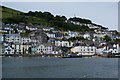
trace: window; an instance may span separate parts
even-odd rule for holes
[[[90,50],[93,51],[93,49]]]
[[[89,52],[89,47],[88,50]]]

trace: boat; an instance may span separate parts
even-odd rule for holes
[[[74,54],[70,54],[66,56],[61,56],[61,58],[81,58],[83,56],[81,55]]]

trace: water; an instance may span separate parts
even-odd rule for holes
[[[37,57],[3,57],[3,78],[118,78],[118,59],[116,58],[62,58],[44,57],[45,58]]]

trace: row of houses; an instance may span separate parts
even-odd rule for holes
[[[34,43],[39,42],[39,40],[37,38],[33,37],[25,37],[27,36],[21,37],[21,35],[19,34],[3,34],[5,35],[0,35],[1,39],[0,40],[3,41],[15,43],[31,43],[29,42]]]
[[[81,42],[83,43],[78,43],[77,45],[72,48],[71,47],[71,52],[80,54],[81,55],[109,55],[107,54],[112,53],[115,54],[113,53],[117,54],[118,53],[119,55],[120,51],[120,42],[104,42],[100,44],[98,44],[91,42],[87,43],[89,42]]]
[[[1,51],[2,54],[58,54],[59,52],[54,49],[55,46],[50,43],[47,43],[45,39],[45,37],[43,36],[41,35],[40,37],[40,35],[32,37],[28,36],[29,37],[25,36],[27,37],[24,36],[24,37],[19,34],[6,34],[2,35],[1,33],[0,38],[0,42],[2,46],[1,47],[2,50]],[[41,37],[44,37],[44,38],[43,38]]]
[[[81,32],[63,31],[55,31],[54,28],[50,27],[45,27],[41,29],[39,29],[36,27],[31,26],[27,26],[23,24],[19,25],[15,24],[13,24],[9,25],[7,25],[9,29],[5,26],[4,29],[9,31],[9,33],[5,34],[0,34],[0,44],[3,46],[0,46],[2,48],[0,51],[3,54],[59,54],[68,53],[73,53],[83,55],[96,55],[94,54],[102,55],[106,55],[109,53],[120,53],[120,43],[118,42],[107,42],[103,41],[104,36],[106,35],[110,36],[112,40],[116,39],[120,39],[120,36],[118,35],[116,35],[116,31],[112,31],[102,30],[97,29],[93,32],[92,33],[88,32],[80,33]],[[22,36],[21,33],[12,33],[13,30],[14,32],[13,28],[10,28],[11,25],[13,26],[18,26],[18,30],[19,32],[20,28],[22,33],[27,30],[31,31],[28,36]],[[89,40],[84,41],[80,41],[76,40],[72,41],[68,40],[69,38],[73,38],[71,37],[82,37]],[[65,38],[66,38],[66,40],[62,39]]]
[[[23,40],[21,41],[17,40],[19,39],[18,37],[16,38],[14,37],[11,39],[5,39],[5,41],[0,40],[3,41],[0,43],[4,46],[0,46],[2,47],[2,53],[5,54],[58,54],[59,52],[60,51],[56,51],[55,47],[65,47],[70,49],[70,52],[76,53],[82,55],[96,55],[94,54],[107,55],[109,53],[120,53],[120,42],[93,42],[89,41],[91,42],[85,41],[86,42],[80,41],[81,42],[77,41],[76,42],[74,41],[75,42],[70,41],[58,40],[54,40],[52,44],[51,42],[46,43],[42,43],[36,42],[38,43],[32,42],[28,39],[26,41],[26,38],[23,42]],[[38,40],[33,39],[36,41]],[[15,39],[13,40],[12,40],[13,38]]]
[[[59,39],[66,38],[68,39],[72,37],[83,37],[90,40],[94,40],[93,41],[97,39],[100,40],[102,39],[100,38],[104,38],[104,36],[108,35],[112,40],[116,39],[120,39],[120,35],[115,34],[118,32],[114,30],[109,30],[95,29],[94,32],[90,33],[91,32],[86,32],[82,33],[78,32],[66,31],[55,31],[53,27],[45,27],[41,28],[38,26],[26,25],[22,23],[18,24],[9,24],[3,25],[3,30],[5,30],[1,32],[5,32],[6,30],[10,32],[10,31],[14,31],[14,27],[13,29],[12,26],[17,26],[15,27],[19,34],[20,33],[25,33],[27,29],[28,30],[33,32],[36,31],[43,30],[44,33],[50,38],[55,38]]]
[[[94,40],[98,40],[101,41],[106,35],[110,37],[112,40],[119,39],[120,39],[120,35],[118,35],[117,36],[116,31],[107,31],[95,30],[95,32],[90,32],[92,33],[88,32],[80,33],[81,32],[77,32],[65,31],[67,32],[63,31],[55,31],[45,32],[45,33],[49,38],[53,38],[60,39],[64,38],[68,39],[72,37],[84,37],[86,39],[96,41]]]
[[[87,26],[91,29],[102,29],[102,26],[93,24],[87,23],[83,23],[76,21],[68,20],[64,21],[67,23],[71,23],[82,26]],[[106,29],[107,29],[107,28],[106,27]]]
[[[7,42],[3,42],[2,46],[3,44],[2,49],[2,54],[57,54],[56,50],[55,52],[53,46],[50,44],[45,43],[47,44],[29,44],[31,43],[27,44],[23,44],[13,43]]]

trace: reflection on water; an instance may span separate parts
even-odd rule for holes
[[[3,78],[117,78],[118,76],[118,59],[114,58],[58,58],[48,57],[44,58],[38,57],[4,57],[3,60]]]

